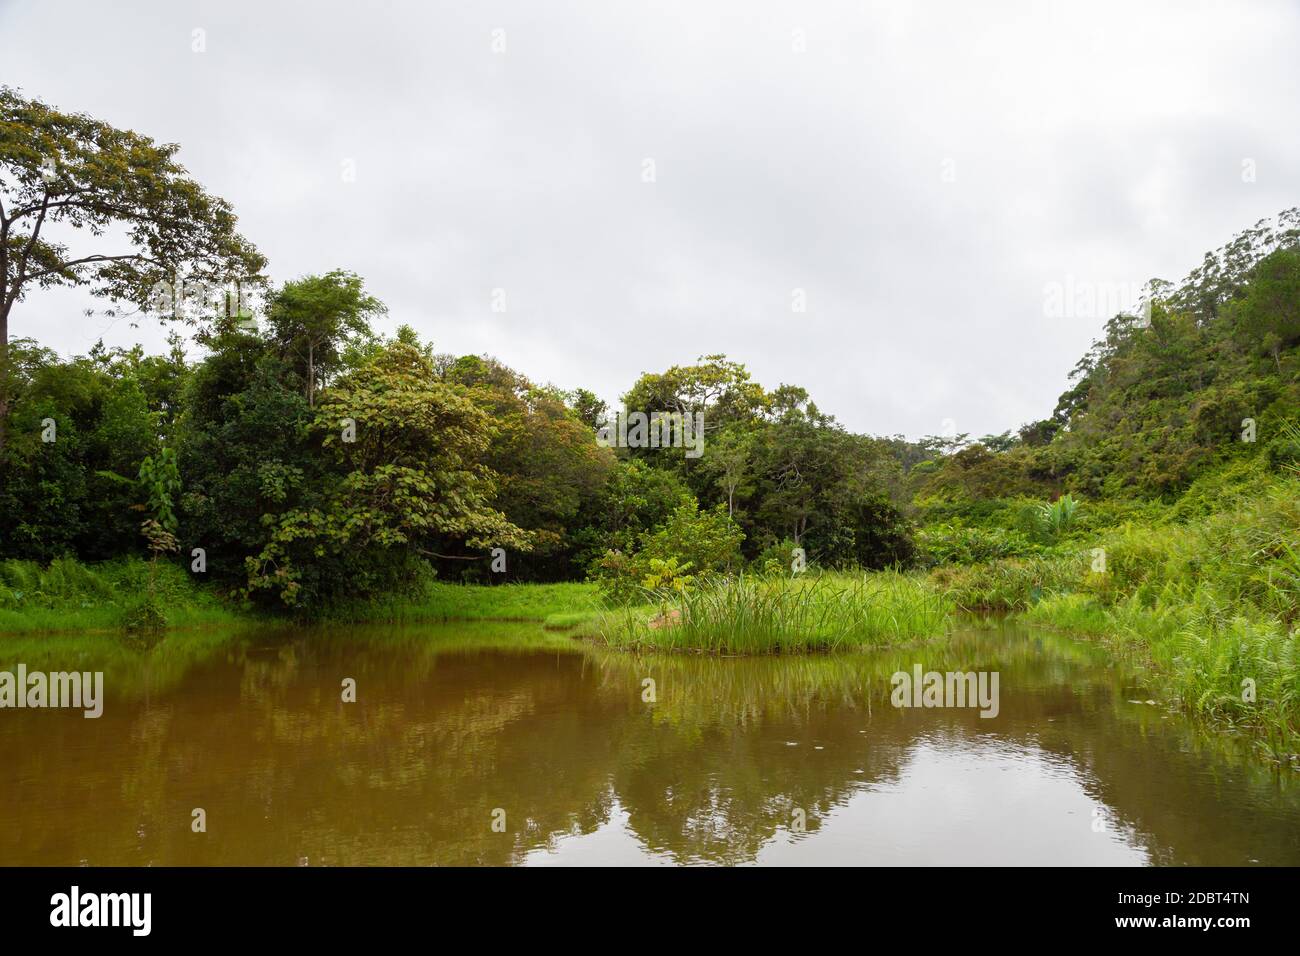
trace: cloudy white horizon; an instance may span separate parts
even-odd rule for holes
[[[492,354],[536,381],[591,389],[612,402],[641,374],[720,352],[745,364],[763,385],[799,384],[851,430],[918,437],[951,428],[977,436],[1045,417],[1108,316],[1100,310],[1044,308],[1053,284],[1126,291],[1153,277],[1177,280],[1238,231],[1297,203],[1300,6],[1283,2],[1123,3],[524,3],[41,3],[0,0],[0,81],[51,104],[181,146],[178,158],[209,191],[233,203],[242,231],[267,257],[274,282],[341,267],[357,272],[390,310],[381,331],[408,323],[443,352]],[[82,314],[90,300],[72,290],[34,291],[13,310],[11,333],[75,355],[95,344],[164,346],[165,328]]]

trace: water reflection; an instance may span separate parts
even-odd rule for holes
[[[1300,790],[1158,708],[1130,704],[1125,679],[1076,643],[1005,628],[970,631],[951,646],[893,654],[730,660],[689,657],[637,657],[591,649],[528,627],[445,627],[404,630],[262,634],[110,658],[102,719],[66,712],[4,711],[0,726],[0,864],[473,864],[570,863],[983,864],[1300,863]],[[971,710],[896,710],[889,705],[889,675],[920,662],[926,669],[999,670],[1002,710],[990,721]],[[46,667],[88,666],[84,659],[60,665],[58,643],[45,643]],[[191,809],[206,809],[208,832],[191,833]],[[357,681],[357,703],[339,700],[346,676]],[[506,833],[490,828],[496,809],[505,810]],[[654,680],[655,701],[643,701],[646,678]]]

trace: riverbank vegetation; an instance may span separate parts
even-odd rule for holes
[[[578,582],[488,585],[453,584],[431,580],[419,588],[395,595],[384,595],[332,608],[327,620],[331,623],[367,622],[380,623],[414,623],[422,621],[511,621],[540,623],[555,629],[563,629],[593,618],[600,604],[599,595],[594,585]]]
[[[279,616],[261,611],[252,605],[225,599],[171,563],[154,564],[139,558],[121,558],[86,565],[72,558],[57,558],[48,565],[13,559],[0,561],[0,634],[35,634],[57,632],[130,632],[145,608],[161,615],[168,628],[183,629],[236,625],[273,625],[286,622]],[[399,590],[332,607],[329,614],[311,619],[320,624],[380,623],[400,624],[427,621],[497,621],[537,622],[562,630],[593,619],[601,603],[595,585],[579,582],[490,586],[450,584],[429,578]]]
[[[12,559],[0,561],[0,634],[30,634],[61,631],[96,632],[117,632],[129,629],[151,611],[160,610],[168,626],[182,628],[235,624],[245,622],[248,616],[210,591],[197,586],[179,567],[167,562],[154,566],[142,559],[130,556],[88,565],[71,558],[55,558],[47,566],[37,562]]]
[[[1140,523],[1128,522],[1048,553],[936,568],[931,577],[962,607],[1020,612],[1026,621],[1093,637],[1145,674],[1148,683],[1165,703],[1259,738],[1262,747],[1277,760],[1294,760],[1300,704],[1300,651],[1296,631],[1300,594],[1300,481],[1257,474],[1249,493],[1230,494],[1219,510],[1189,521],[1178,518],[1186,497],[1168,509],[1161,519]]]
[[[1296,642],[1300,605],[1300,265],[1294,210],[1236,236],[1177,287],[1156,283],[1148,320],[1118,315],[1074,372],[1074,386],[1062,396],[1052,417],[1003,436],[991,436],[928,465],[916,495],[919,551],[932,566],[931,576],[962,608],[1021,612],[1028,621],[1090,637],[1139,667],[1161,702],[1255,737],[1263,751],[1280,762],[1295,761],[1300,737],[1300,661]],[[1066,521],[1046,514],[1036,501],[1068,495],[1078,500]]]
[[[670,440],[602,441],[610,408],[580,383],[540,384],[492,357],[444,351],[408,325],[376,332],[386,306],[357,274],[332,266],[267,289],[262,309],[208,294],[219,280],[265,285],[264,260],[239,234],[231,207],[201,190],[173,160],[174,149],[0,89],[0,186],[6,205],[0,352],[0,631],[135,629],[243,619],[394,621],[495,618],[539,621],[618,646],[742,653],[889,646],[941,633],[950,608],[1009,611],[1091,636],[1139,664],[1162,701],[1258,736],[1278,759],[1295,750],[1300,704],[1295,644],[1300,583],[1300,210],[1289,210],[1236,236],[1177,284],[1153,280],[1139,309],[1110,318],[1048,417],[996,435],[875,436],[850,433],[799,384],[760,385],[743,364],[718,354],[639,376],[622,397],[623,409],[671,422],[703,421],[703,446]],[[84,356],[63,357],[8,329],[22,327],[24,297],[49,284],[74,285],[193,330],[192,347],[176,336],[167,355],[96,345]],[[107,265],[41,237],[40,196],[63,226],[83,237],[125,224],[146,246]],[[167,195],[186,213],[148,229]],[[152,177],[147,196],[134,194],[140,176]]]
[[[951,621],[951,604],[944,594],[921,578],[889,572],[870,574],[819,574],[800,579],[772,573],[712,577],[695,587],[659,592],[650,607],[616,608],[601,615],[592,626],[598,639],[611,646],[639,650],[689,651],[730,655],[880,649],[942,637]]]

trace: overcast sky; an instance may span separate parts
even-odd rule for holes
[[[639,375],[720,351],[747,365],[762,384],[798,383],[850,428],[877,434],[997,433],[1049,414],[1073,367],[1108,317],[1079,304],[1055,315],[1047,305],[1051,285],[1124,291],[1153,276],[1177,279],[1234,232],[1300,201],[1300,4],[1281,2],[916,2],[470,2],[0,2],[0,80],[63,109],[77,110],[181,147],[179,158],[202,184],[234,205],[244,234],[268,257],[274,281],[341,267],[357,271],[391,310],[384,329],[408,322],[441,351],[493,354],[533,378],[617,398]],[[31,335],[64,353],[82,353],[94,343],[163,345],[158,327],[84,318],[76,292],[35,292],[13,312],[11,336]],[[503,290],[506,312],[493,312],[493,289]]]

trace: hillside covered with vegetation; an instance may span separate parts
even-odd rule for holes
[[[1154,283],[1146,316],[1116,316],[1082,362],[1050,418],[977,442],[913,468],[919,552],[932,567],[931,578],[962,608],[1020,611],[1031,621],[1091,635],[1143,670],[1162,701],[1255,736],[1269,758],[1294,763],[1300,715],[1300,650],[1297,646],[1300,584],[1300,270],[1295,209],[1238,235],[1177,285]]]

